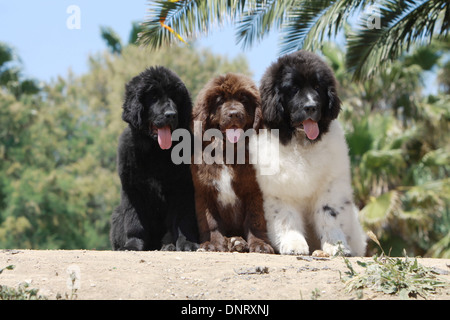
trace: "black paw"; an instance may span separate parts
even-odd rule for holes
[[[132,251],[143,251],[144,249],[144,242],[142,239],[134,238],[130,238],[132,239],[128,239],[124,246],[119,250],[127,251],[125,250]]]
[[[161,251],[176,251],[176,246],[174,244],[170,243],[166,244],[163,244],[161,248]]]
[[[176,242],[176,251],[195,251],[199,248],[199,244],[189,241],[180,231],[179,234],[178,238]]]

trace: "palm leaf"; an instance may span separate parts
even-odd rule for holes
[[[446,235],[440,240],[431,247],[427,252],[427,256],[434,257],[432,258],[450,259],[450,233]]]
[[[237,31],[236,35],[238,44],[242,42],[244,48],[252,45],[255,41],[259,41],[270,32],[273,27],[281,27],[286,17],[286,12],[288,12],[303,1],[301,0],[288,0],[284,1],[270,0],[257,0],[253,6],[247,7],[241,19],[237,24]]]
[[[0,42],[0,71],[4,65],[5,64],[9,62],[14,61],[14,54],[12,48],[5,44]]]
[[[393,214],[398,213],[401,209],[401,204],[399,192],[392,190],[377,197],[372,197],[367,205],[360,211],[360,215],[364,223],[372,228],[379,228],[388,222],[389,217]]]
[[[132,28],[130,32],[129,37],[128,44],[133,44],[133,45],[137,43],[139,33],[142,31],[142,26],[141,22],[135,22],[132,22]]]
[[[347,65],[354,74],[354,79],[365,79],[372,76],[380,67],[395,59],[403,52],[409,49],[412,43],[430,41],[435,33],[441,36],[447,36],[449,28],[450,8],[449,0],[435,0],[423,1],[401,0],[397,1],[391,0],[382,0],[380,6],[380,20],[381,24],[380,28],[371,29],[367,28],[367,21],[370,15],[365,15],[360,24],[357,32],[349,34],[348,40]],[[437,27],[440,21],[442,21],[439,32]]]
[[[381,28],[369,29],[366,24],[372,13],[364,14],[357,31],[348,34],[347,66],[354,74],[354,79],[366,79],[395,59],[405,50],[409,49],[411,44],[426,40],[430,41],[434,35],[447,36],[450,26],[450,3],[446,0],[423,0],[419,1],[407,0],[363,0],[359,1],[349,0],[210,0],[164,0],[150,1],[150,15],[143,24],[144,28],[139,37],[139,42],[152,48],[158,48],[164,45],[169,45],[178,40],[185,42],[185,38],[195,37],[199,34],[207,34],[211,28],[226,21],[237,21],[237,42],[246,47],[261,39],[275,27],[281,29],[281,55],[301,49],[314,50],[320,49],[325,39],[334,37],[346,24],[348,19],[368,6],[376,4],[380,10]]]
[[[281,52],[284,54],[301,49],[315,50],[321,46],[326,37],[330,38],[336,35],[342,28],[351,14],[373,3],[373,0],[364,0],[360,1],[346,0],[304,0],[297,6],[292,8],[289,13],[286,24],[284,26],[283,31]]]
[[[184,41],[184,37],[190,38],[195,36],[200,33],[205,34],[216,24],[221,24],[228,19],[234,19],[238,14],[243,12],[246,3],[252,1],[240,0],[211,0],[207,1],[201,0],[174,0],[170,1],[150,1],[150,15],[147,20],[143,23],[144,30],[140,33],[138,41],[143,45],[147,45],[154,49],[159,48],[164,45],[171,45],[176,39]]]
[[[100,26],[101,36],[103,40],[104,40],[108,47],[112,54],[113,53],[120,54],[122,50],[122,45],[120,37],[111,27]]]

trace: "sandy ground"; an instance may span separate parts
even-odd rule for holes
[[[356,292],[347,293],[341,277],[348,270],[342,258],[327,258],[320,260],[309,257],[288,256],[248,253],[173,252],[124,252],[77,250],[73,251],[59,250],[0,250],[0,269],[12,264],[16,267],[12,270],[5,270],[0,275],[0,285],[16,287],[22,282],[29,282],[29,288],[39,289],[38,293],[52,300],[58,297],[82,300],[138,299],[177,300],[297,300],[324,299],[342,300],[357,299]],[[439,278],[446,279],[450,284],[450,259],[420,259],[419,263],[425,266],[437,268],[441,274]],[[362,299],[399,299],[397,297],[375,292],[365,289]],[[431,299],[450,300],[450,288],[446,287],[430,297]],[[369,261],[372,258],[349,258],[356,271],[362,271],[355,261]],[[72,282],[70,274],[77,276]]]

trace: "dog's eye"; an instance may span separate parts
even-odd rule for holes
[[[313,90],[319,91],[320,87],[319,84],[315,84],[313,88],[315,89]]]

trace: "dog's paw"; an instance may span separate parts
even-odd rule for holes
[[[181,233],[180,233],[175,245],[176,249],[176,251],[195,251],[199,248],[199,244],[190,241],[186,239],[186,237]]]
[[[144,242],[142,239],[136,238],[129,238],[121,250],[128,251],[143,251],[144,249]]]
[[[300,234],[294,233],[296,234],[291,234],[283,238],[280,243],[279,250],[280,254],[291,255],[308,255],[309,253],[309,247],[304,236]]]
[[[181,241],[178,239],[176,243],[176,251],[195,251],[199,248],[199,244],[190,241],[185,239],[182,241]]]
[[[236,236],[237,237],[226,238],[229,252],[248,252],[249,250],[248,244],[247,243],[242,237]]]
[[[249,252],[260,253],[274,254],[274,250],[271,245],[261,240],[257,240],[250,243],[249,244]]]
[[[174,244],[170,243],[166,244],[162,244],[161,251],[176,251],[176,246]]]
[[[326,242],[322,245],[322,248],[323,252],[324,252],[330,256],[343,256],[347,257],[351,256],[351,252],[350,249],[339,241],[339,242],[333,244]]]
[[[207,241],[201,244],[200,243],[200,247],[198,251],[202,251],[219,252],[224,252],[228,251],[228,246],[227,248],[226,244],[215,242],[214,242]]]

